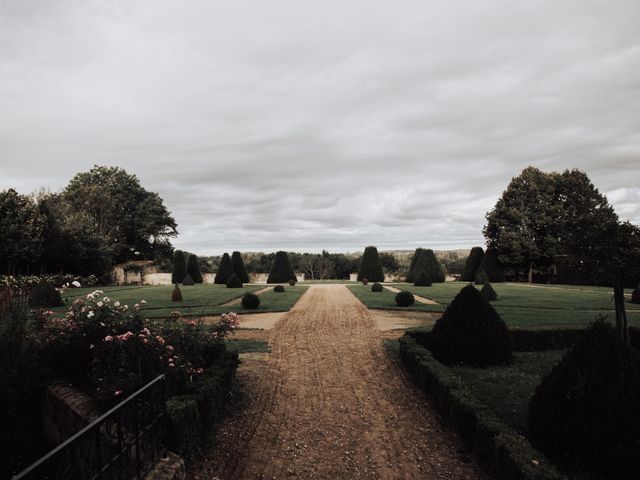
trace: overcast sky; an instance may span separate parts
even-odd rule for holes
[[[640,224],[640,4],[637,0],[463,1],[240,1],[125,1],[1,0],[0,5],[0,189],[13,187],[24,193],[43,187],[57,192],[76,173],[98,165],[118,165],[137,175],[145,188],[159,193],[178,223],[180,234],[174,245],[202,255],[234,250],[308,250],[354,251],[372,243],[383,249],[426,247],[448,249],[482,244],[484,217],[513,177],[530,164],[547,171],[574,167],[585,170],[623,218]]]

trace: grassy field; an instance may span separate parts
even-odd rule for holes
[[[285,287],[285,292],[279,294],[269,291],[260,295],[261,305],[257,310],[244,310],[240,304],[229,306],[222,305],[233,300],[239,298],[247,292],[255,292],[266,287],[266,285],[249,285],[241,289],[230,289],[223,285],[196,285],[192,286],[181,286],[183,302],[171,302],[171,295],[174,286],[134,286],[87,288],[67,290],[62,297],[69,303],[77,298],[84,298],[87,294],[99,289],[104,291],[104,295],[125,304],[133,305],[145,299],[147,303],[143,308],[148,318],[163,318],[168,316],[174,311],[179,311],[186,316],[203,316],[216,315],[230,311],[241,313],[286,311],[291,308],[308,287],[303,286]],[[64,311],[67,307],[60,307],[54,311]]]
[[[227,340],[227,350],[234,351],[240,354],[243,353],[255,353],[270,352],[270,347],[266,341],[249,339],[234,339],[232,338]]]
[[[501,316],[511,327],[518,328],[553,327],[580,328],[585,327],[599,315],[607,316],[612,322],[614,317],[612,293],[610,289],[598,287],[583,287],[552,285],[551,286],[519,284],[492,284],[498,295],[498,301],[492,303]],[[416,287],[411,284],[399,283],[392,286],[436,301],[439,305],[425,305],[417,303],[405,309],[432,312],[442,312],[466,283],[462,282],[435,283],[432,287]],[[395,294],[386,290],[379,293],[373,293],[370,286],[356,285],[348,287],[368,308],[389,309],[402,309],[395,305]],[[640,306],[626,303],[631,325],[640,325]]]
[[[561,359],[563,351],[541,351],[539,352],[516,352],[514,364],[510,366],[486,368],[451,367],[452,372],[459,377],[464,388],[482,403],[495,412],[497,416],[520,432],[526,433],[527,427],[528,404],[543,376]]]

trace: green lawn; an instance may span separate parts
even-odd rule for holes
[[[230,351],[234,351],[240,354],[243,353],[270,352],[270,347],[266,341],[249,339],[227,339],[227,349]]]
[[[495,412],[497,416],[520,432],[526,433],[527,427],[528,404],[542,378],[562,357],[564,351],[540,351],[538,352],[516,352],[514,364],[510,366],[486,368],[450,367],[452,372],[460,378],[462,386],[481,402]]]
[[[260,295],[261,305],[257,310],[244,310],[240,304],[229,306],[221,305],[240,297],[247,292],[253,292],[263,289],[267,285],[249,285],[239,289],[230,289],[223,285],[202,285],[181,286],[183,302],[171,302],[171,295],[174,286],[134,286],[87,288],[67,290],[63,296],[69,303],[76,298],[81,298],[98,289],[104,291],[104,295],[125,304],[133,305],[145,299],[147,303],[143,308],[148,318],[162,318],[167,317],[174,311],[179,311],[186,316],[201,316],[216,315],[230,311],[241,313],[288,311],[308,287],[300,286],[291,287],[286,285],[284,293],[266,292]],[[54,311],[64,311],[67,307],[60,307]]]
[[[580,328],[585,327],[599,315],[607,316],[613,322],[614,308],[611,289],[596,287],[583,287],[554,285],[550,286],[529,286],[525,284],[497,284],[492,284],[498,295],[498,301],[492,303],[503,319],[513,328],[558,327]],[[393,286],[436,301],[440,305],[425,305],[417,303],[405,309],[412,310],[442,312],[466,283],[462,282],[437,283],[430,287],[416,287],[411,284],[403,283],[393,284]],[[394,304],[395,294],[386,290],[379,293],[373,293],[370,286],[357,285],[348,287],[368,308],[388,309],[402,309]],[[627,302],[628,315],[631,325],[640,325],[640,306]]]

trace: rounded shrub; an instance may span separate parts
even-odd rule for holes
[[[496,301],[498,298],[497,294],[495,290],[491,285],[489,282],[485,282],[481,290],[480,291],[483,297],[488,301]]]
[[[638,284],[635,288],[632,293],[631,302],[636,304],[640,304],[640,284]]]
[[[371,290],[373,292],[382,292],[383,290],[383,286],[379,283],[377,282],[372,285]]]
[[[485,271],[482,270],[477,273],[475,279],[475,284],[478,285],[483,285],[488,282],[489,282],[489,278]]]
[[[363,278],[362,280],[362,284],[366,286],[367,285],[368,285],[369,280],[367,278]]]
[[[401,307],[407,307],[413,305],[415,301],[414,295],[410,292],[406,291],[402,291],[396,294],[395,300],[396,304]]]
[[[253,293],[246,293],[242,298],[242,304],[243,308],[252,310],[258,308],[260,304],[260,300],[259,296]]]
[[[188,273],[187,273],[184,278],[182,282],[183,286],[191,286],[195,284],[194,280],[190,274]]]
[[[230,278],[227,280],[226,285],[227,288],[242,288],[243,284],[240,278],[234,273],[235,274],[232,274]]]
[[[625,479],[640,478],[640,464],[638,457],[640,446],[640,354],[619,339],[613,326],[603,321],[595,321],[579,341],[567,352],[559,363],[545,376],[532,397],[529,406],[528,429],[533,445],[558,462],[569,468],[586,470],[599,473],[607,478]]]
[[[429,276],[426,272],[425,270],[420,270],[416,277],[415,276],[414,286],[431,286],[432,284],[431,280]]]
[[[29,306],[34,307],[49,308],[63,306],[64,304],[60,292],[50,283],[45,280],[42,280],[34,285],[31,290],[29,298]]]
[[[459,292],[434,326],[432,332],[432,352],[439,361],[446,364],[454,364],[458,363],[481,366],[511,363],[513,356],[513,343],[509,329],[496,311],[473,285],[468,285]]]
[[[289,283],[290,286],[294,286],[296,285],[296,281],[294,280],[290,280]]]
[[[283,293],[285,290],[284,286],[280,285],[276,285],[273,289],[274,292],[279,293]]]
[[[183,299],[181,291],[178,285],[179,284],[175,284],[171,297],[171,301],[177,302],[178,301],[182,301]]]

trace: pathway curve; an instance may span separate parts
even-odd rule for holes
[[[353,479],[357,478],[376,479],[484,479],[473,459],[463,451],[456,436],[439,421],[432,407],[404,374],[396,360],[384,350],[382,337],[368,311],[344,285],[318,285],[311,287],[268,334],[272,352],[265,361],[244,360],[238,373],[248,390],[248,404],[226,420],[218,431],[216,446],[193,474],[194,478],[247,479]]]

